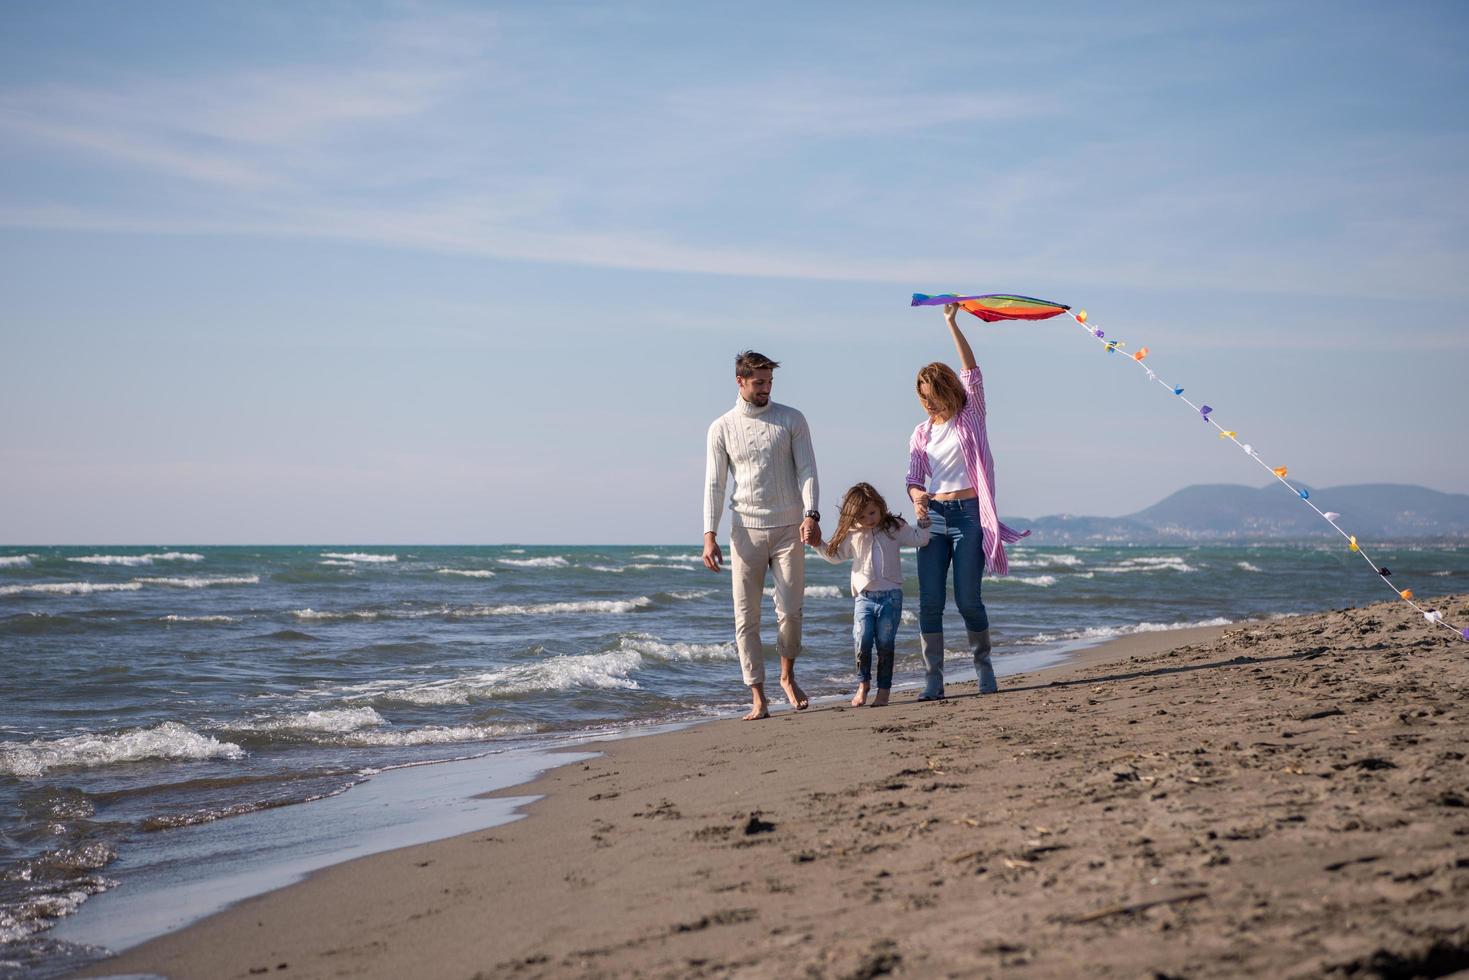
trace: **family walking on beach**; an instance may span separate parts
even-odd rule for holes
[[[872,654],[877,655],[875,707],[889,702],[897,628],[902,612],[901,546],[918,548],[921,648],[926,673],[920,701],[943,698],[943,616],[951,568],[956,606],[962,617],[981,693],[996,692],[987,612],[980,596],[983,572],[1008,573],[1004,545],[1025,536],[1000,523],[995,503],[994,468],[986,431],[982,375],[956,318],[959,307],[951,303],[943,311],[961,363],[960,373],[938,361],[919,370],[915,389],[926,416],[911,437],[906,483],[918,526],[911,526],[890,512],[881,495],[867,482],[847,490],[830,540],[822,538],[817,470],[809,426],[801,411],[770,401],[773,373],[779,364],[762,354],[747,350],[736,357],[737,402],[709,427],[705,490],[703,563],[718,572],[725,560],[716,538],[727,484],[731,476],[731,570],[736,642],[744,683],[751,689],[752,705],[745,721],[768,717],[761,625],[761,601],[768,571],[773,579],[781,686],[795,710],[806,709],[810,701],[795,679],[795,661],[801,650],[806,545],[830,562],[852,561],[851,586],[855,602],[853,637],[860,683],[851,704],[863,705],[872,687]]]

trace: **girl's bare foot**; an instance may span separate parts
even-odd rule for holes
[[[890,696],[890,689],[878,689],[872,705],[874,707],[880,707],[888,705]]]
[[[768,707],[768,701],[760,697],[756,697],[753,702],[751,711],[744,715],[742,719],[748,721],[768,718],[769,714]]]
[[[780,683],[793,707],[797,710],[805,710],[809,705],[809,699],[792,677],[781,677]]]
[[[860,682],[856,692],[851,701],[852,707],[860,707],[864,705],[867,696],[869,692],[869,684],[866,682]]]

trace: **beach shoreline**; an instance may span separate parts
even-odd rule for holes
[[[315,976],[626,975],[945,975],[1025,967],[1031,975],[1065,975],[1085,965],[1099,975],[1321,972],[1372,958],[1469,949],[1458,921],[1469,886],[1469,771],[1460,752],[1466,723],[1454,693],[1467,690],[1464,647],[1391,604],[1240,625],[1130,635],[1078,653],[1059,667],[1011,678],[1000,697],[978,697],[959,684],[948,701],[920,705],[904,694],[885,710],[822,706],[752,725],[723,719],[666,734],[576,745],[602,753],[498,793],[541,798],[523,809],[528,819],[336,865],[89,967],[82,975],[249,976],[263,971]],[[1412,905],[1411,923],[1392,909]]]

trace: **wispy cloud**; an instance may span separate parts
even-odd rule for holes
[[[212,234],[348,241],[500,259],[737,276],[904,283],[967,282],[980,268],[989,280],[1380,296],[1407,289],[1469,297],[1469,280],[1452,273],[1469,259],[1461,231],[1469,217],[1455,137],[1414,136],[1384,149],[1369,137],[1343,138],[1303,159],[1210,156],[1229,144],[1193,118],[1162,130],[1092,132],[1089,114],[1138,94],[1136,81],[1103,77],[1095,92],[1064,72],[1018,87],[984,76],[973,82],[934,81],[906,67],[777,66],[669,87],[634,70],[610,77],[596,65],[579,77],[564,58],[547,67],[503,38],[498,21],[479,15],[408,8],[412,16],[367,30],[330,63],[268,67],[247,64],[168,84],[146,74],[119,78],[105,89],[43,84],[0,91],[0,137],[42,153],[65,152],[83,164],[160,178],[137,199],[0,197],[0,224],[17,227],[159,234]],[[1172,17],[1153,20],[1148,36],[1179,29]],[[1087,32],[1070,32],[1058,44],[1084,47]],[[1193,66],[1200,79],[1224,69]]]

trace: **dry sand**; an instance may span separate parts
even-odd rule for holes
[[[546,793],[518,823],[342,864],[98,965],[91,973],[153,972],[184,979],[269,976],[476,977],[1108,976],[1139,977],[1440,976],[1469,967],[1469,646],[1399,602],[1237,627],[1128,637],[1061,669],[1010,679],[999,696],[976,696],[971,685],[952,686],[950,700],[922,705],[901,694],[888,709],[821,707],[756,723],[720,721],[677,732],[605,743],[605,756],[552,771],[514,794]],[[1440,603],[1457,620],[1469,619],[1469,600]]]

